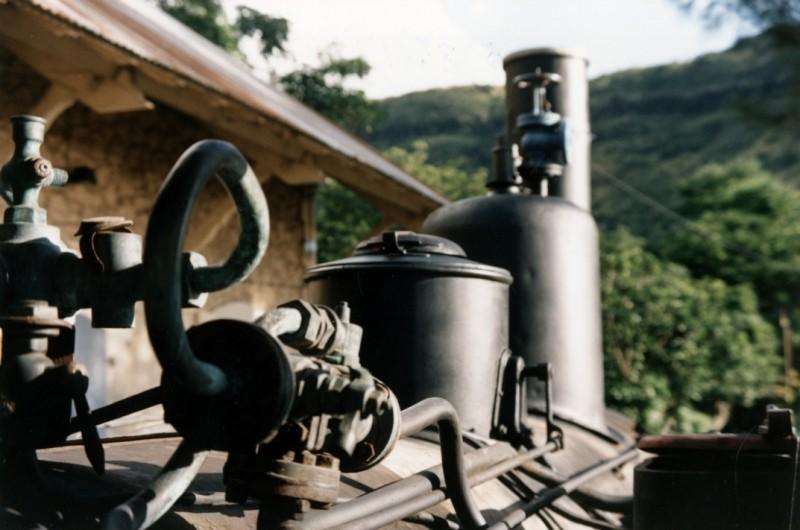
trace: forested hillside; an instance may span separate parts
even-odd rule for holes
[[[741,158],[757,158],[765,168],[792,182],[800,182],[800,126],[791,123],[776,127],[775,120],[794,100],[787,97],[787,61],[798,60],[774,49],[765,36],[743,40],[725,52],[703,56],[689,63],[630,70],[597,78],[591,82],[591,105],[593,130],[596,136],[593,148],[595,213],[604,229],[624,224],[634,232],[648,237],[660,235],[670,221],[658,212],[615,186],[607,174],[626,182],[662,203],[672,206],[677,204],[676,184],[705,164]],[[415,140],[424,140],[428,145],[428,161],[435,164],[456,162],[469,171],[487,165],[494,136],[503,128],[503,87],[469,86],[419,92],[381,101],[383,117],[367,140],[382,148],[411,146]]]

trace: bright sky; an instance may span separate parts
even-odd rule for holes
[[[622,69],[688,60],[703,53],[728,48],[739,35],[752,33],[752,29],[737,21],[713,30],[706,29],[702,22],[679,11],[670,0],[297,0],[226,0],[229,5],[246,4],[270,14],[284,17],[290,21],[289,48],[296,63],[316,64],[319,50],[333,48],[343,56],[364,56],[374,68],[367,79],[357,84],[371,97],[378,98],[436,87],[470,84],[502,84],[502,56],[519,49],[540,46],[556,46],[577,49],[589,58],[591,77]],[[289,68],[289,60],[272,65],[279,71]]]

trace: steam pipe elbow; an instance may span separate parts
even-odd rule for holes
[[[457,412],[449,401],[439,398],[428,398],[402,411],[401,420],[400,437],[407,437],[419,432],[428,426],[436,424],[439,430],[443,471],[446,488],[460,522],[467,530],[476,530],[486,527],[486,521],[472,499],[466,472],[461,434]]]
[[[225,374],[218,367],[196,360],[189,344],[181,317],[183,302],[183,285],[188,282],[191,292],[208,292],[222,289],[247,277],[258,264],[266,251],[269,233],[268,205],[258,182],[244,157],[231,143],[215,140],[206,140],[195,144],[184,153],[170,172],[157,198],[151,214],[145,238],[143,262],[145,316],[151,343],[166,376],[172,378],[192,393],[204,395],[215,395],[225,391],[228,383]],[[182,251],[193,205],[209,179],[215,175],[219,177],[236,204],[240,217],[241,235],[235,249],[224,265],[195,269],[189,279],[183,278]]]

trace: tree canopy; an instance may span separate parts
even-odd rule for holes
[[[682,183],[679,188],[682,204],[679,211],[691,221],[674,232],[665,242],[664,252],[669,258],[685,265],[697,276],[715,276],[731,284],[748,284],[755,288],[764,309],[769,313],[793,306],[800,297],[800,190],[784,182],[762,169],[756,161],[742,161],[724,165],[712,165],[702,169],[695,175]]]
[[[759,313],[758,299],[749,285],[729,286],[717,278],[694,278],[686,267],[663,260],[645,249],[644,241],[623,230],[604,234],[602,241],[602,271],[603,321],[607,404],[636,418],[645,431],[704,431],[721,425],[714,425],[713,418],[722,404],[751,406],[758,398],[772,395],[780,382],[781,366],[775,331]]]

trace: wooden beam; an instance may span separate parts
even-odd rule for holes
[[[52,125],[62,113],[75,104],[76,100],[75,94],[70,90],[62,85],[55,83],[51,83],[46,92],[38,102],[30,109],[29,114],[41,117],[47,120],[47,128],[50,128]]]
[[[135,84],[131,70],[127,68],[121,68],[110,78],[95,79],[79,92],[80,100],[97,113],[110,113],[149,110],[154,109],[154,104],[146,98],[144,94]]]
[[[58,84],[52,83],[44,94],[32,108],[25,110],[21,109],[20,114],[28,114],[41,117],[47,120],[47,128],[51,127],[61,114],[73,105],[76,101],[75,95],[68,89]],[[7,132],[5,127],[0,130],[0,164],[8,160],[13,152],[13,141],[10,134]]]

